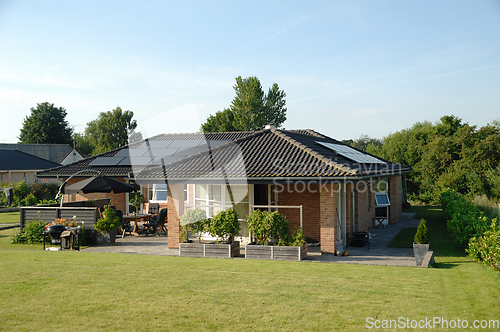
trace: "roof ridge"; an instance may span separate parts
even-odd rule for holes
[[[353,169],[344,165],[335,162],[331,159],[312,149],[292,138],[282,131],[275,129],[270,129],[273,133],[282,139],[297,147],[317,159],[331,167],[341,170],[354,175],[358,173],[358,169]]]
[[[283,129],[282,131],[286,132],[290,132],[294,134],[305,136],[312,136],[322,138],[330,138],[322,134],[311,129],[293,129],[287,130]],[[308,133],[308,134],[301,133],[304,132],[304,131]]]

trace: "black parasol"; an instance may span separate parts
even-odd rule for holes
[[[112,192],[116,194],[117,193],[131,192],[137,190],[138,190],[137,186],[125,183],[114,179],[109,177],[100,175],[80,181],[74,184],[68,186],[63,189],[63,193],[68,194],[75,194],[81,192],[85,194],[92,193],[108,193]]]

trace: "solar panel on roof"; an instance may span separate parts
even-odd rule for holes
[[[327,142],[322,142],[316,141],[317,144],[321,145],[326,148],[333,151],[338,154],[353,161],[358,163],[377,164],[385,164],[385,162],[377,158],[359,151],[352,148],[346,145]]]
[[[204,142],[201,140],[176,140],[171,143],[169,147],[173,148],[174,147],[180,148],[184,148],[197,147],[200,143]]]
[[[167,140],[163,141],[145,141],[137,148],[140,149],[151,149],[149,148],[156,149],[156,148],[161,149],[166,148],[174,141],[170,140]]]
[[[98,157],[92,161],[89,165],[90,166],[116,166],[126,157]]]
[[[178,150],[178,148],[166,148],[164,149],[151,149],[143,156],[151,156],[156,158],[159,157],[163,157],[170,156],[177,152]]]
[[[188,156],[192,155],[205,151],[207,151],[207,148],[192,148],[184,149],[180,148],[179,150],[175,152],[174,156]]]

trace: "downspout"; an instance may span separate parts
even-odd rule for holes
[[[342,239],[345,247],[346,243],[346,216],[347,218],[346,211],[347,213],[346,208],[346,185],[345,182],[342,186],[342,215],[343,219],[342,228]]]

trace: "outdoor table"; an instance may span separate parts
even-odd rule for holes
[[[138,221],[144,218],[147,218],[153,216],[152,214],[138,214],[136,215],[127,215],[123,216],[124,220],[133,221],[134,221],[134,228],[132,234],[136,236],[138,236]]]

